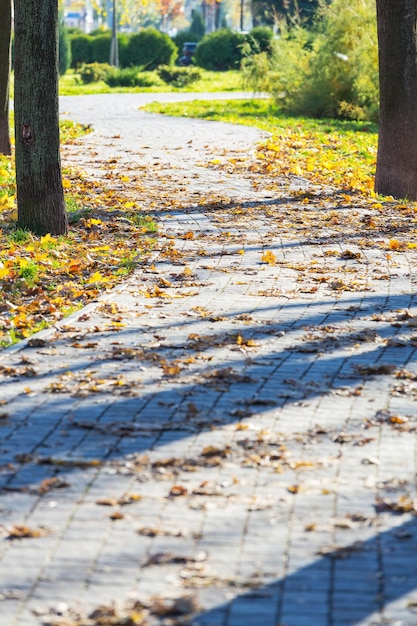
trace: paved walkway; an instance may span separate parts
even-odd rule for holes
[[[0,622],[2,626],[35,626],[43,623],[80,624],[74,617],[115,601],[114,615],[100,620],[97,610],[86,624],[187,624],[195,626],[336,626],[385,624],[411,626],[417,623],[416,429],[417,425],[415,251],[387,253],[382,243],[389,240],[390,232],[374,233],[379,245],[363,245],[369,210],[319,201],[319,190],[310,189],[304,201],[290,189],[306,188],[305,180],[274,181],[204,166],[217,154],[220,159],[248,157],[263,134],[253,129],[149,115],[137,110],[141,95],[63,99],[64,114],[95,127],[96,132],[65,155],[65,163],[75,163],[95,176],[102,175],[103,160],[114,154],[130,169],[158,161],[167,194],[154,210],[167,237],[156,258],[118,289],[61,324],[0,356],[0,557]],[[315,215],[329,214],[327,229],[315,230]],[[333,226],[340,217],[349,219],[343,239]],[[140,171],[151,186],[151,172]],[[134,615],[129,607],[138,599]]]

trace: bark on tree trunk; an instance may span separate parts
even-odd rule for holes
[[[59,131],[58,76],[58,0],[15,0],[15,34],[14,57],[15,83],[14,92],[15,114],[16,169],[18,216],[19,225],[39,233],[67,234],[68,226],[62,184]]]
[[[10,155],[11,151],[9,124],[9,94],[10,72],[10,52],[11,30],[11,0],[0,0],[0,31],[1,35],[0,40],[0,153]]]
[[[397,198],[417,199],[417,57],[416,38],[417,0],[376,0],[378,29],[380,90],[380,112],[379,135],[375,188],[376,192],[385,195],[391,195]]]

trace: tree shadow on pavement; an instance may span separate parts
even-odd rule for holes
[[[387,530],[371,525],[354,533],[365,537],[361,543],[337,538],[331,529],[318,539],[314,531],[290,537],[291,499],[304,502],[303,483],[319,491],[305,504],[312,517],[322,508],[328,517],[334,514],[334,504],[320,500],[324,493],[349,489],[320,482],[324,475],[340,480],[335,469],[342,459],[352,460],[364,473],[353,483],[355,490],[369,471],[361,462],[364,458],[372,465],[381,437],[387,437],[407,472],[404,440],[415,437],[414,376],[395,377],[402,368],[415,368],[413,329],[400,311],[413,305],[414,293],[385,296],[347,295],[331,309],[322,301],[284,304],[278,311],[271,305],[257,311],[265,323],[254,323],[250,307],[234,312],[245,320],[244,328],[230,326],[233,315],[211,323],[209,335],[202,339],[200,323],[207,326],[207,318],[185,317],[173,324],[165,314],[152,320],[152,336],[139,319],[115,334],[82,332],[82,323],[40,347],[28,347],[18,354],[16,367],[36,367],[36,355],[52,349],[62,356],[56,365],[52,360],[37,375],[1,384],[7,415],[2,421],[1,504],[6,525],[26,518],[30,524],[54,525],[54,518],[63,536],[36,539],[45,542],[76,540],[79,553],[61,556],[58,548],[38,584],[69,603],[72,591],[57,581],[81,580],[90,603],[102,580],[109,598],[109,584],[127,568],[138,578],[137,589],[152,587],[152,580],[175,574],[161,569],[167,563],[145,563],[154,554],[189,554],[205,547],[219,568],[231,545],[242,540],[258,489],[265,501],[280,518],[275,528],[264,518],[261,535],[247,562],[236,553],[238,580],[206,580],[207,588],[198,588],[204,606],[212,607],[194,619],[199,626],[263,626],[315,624],[325,626],[356,625],[392,602],[394,618],[410,613],[401,599],[417,587],[413,555],[417,532],[414,519]],[[404,393],[407,414],[392,412],[386,402],[393,385],[409,384]],[[107,498],[111,511],[128,509],[127,528],[102,513],[97,501]],[[155,527],[163,518],[172,535],[141,536],[134,532],[139,523]],[[351,506],[374,506],[376,485],[351,497]],[[366,324],[378,308],[389,315],[375,336]],[[221,606],[219,595],[235,594],[241,583],[246,592]],[[255,351],[236,340],[239,332],[259,345]],[[302,469],[311,467],[320,487],[308,483]],[[9,582],[26,590],[29,582],[20,583],[10,569]],[[101,533],[100,552],[86,558]],[[258,558],[261,562],[262,577],[252,577]],[[123,498],[138,491],[141,499],[124,503]],[[189,533],[175,534],[189,517]],[[386,342],[404,330],[403,343]],[[211,531],[206,519],[214,515],[217,521]],[[209,509],[213,498],[227,504]],[[11,540],[7,545],[11,556],[18,544]],[[400,498],[408,487],[399,482]],[[340,545],[322,545],[331,538]],[[357,322],[358,331],[344,321]],[[229,476],[236,472],[236,486]]]
[[[320,626],[353,626],[361,624],[415,624],[415,610],[417,587],[417,567],[410,555],[417,548],[417,521],[412,518],[386,532],[382,532],[367,540],[335,547],[329,546],[325,555],[320,558],[309,554],[305,556],[306,565],[297,568],[298,563],[286,563],[289,573],[267,585],[256,586],[249,592],[236,596],[229,602],[201,614],[192,622],[193,626],[269,626],[304,626],[311,623]],[[270,548],[272,555],[278,546],[271,544]]]

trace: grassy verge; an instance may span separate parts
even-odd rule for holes
[[[258,146],[259,170],[275,175],[291,174],[305,177],[319,183],[334,185],[372,195],[377,146],[377,128],[375,124],[370,123],[325,119],[321,120],[283,116],[269,99],[254,99],[245,101],[239,100],[202,102],[198,101],[165,104],[153,103],[144,107],[146,111],[174,116],[191,117],[254,126],[271,133],[271,138]]]
[[[243,86],[240,72],[236,71],[220,72],[210,72],[205,70],[201,70],[201,79],[184,88],[176,88],[169,85],[160,80],[155,72],[143,72],[151,77],[155,84],[151,87],[121,88],[123,87],[111,88],[102,81],[85,85],[82,84],[77,73],[70,71],[60,78],[59,90],[61,95],[81,95],[111,93],[158,92],[200,92],[233,91],[242,90]]]
[[[66,202],[71,227],[68,237],[37,236],[17,226],[17,214],[15,198],[14,158],[0,155],[0,177],[2,184],[0,191],[0,348],[6,347],[54,323],[95,299],[102,293],[119,283],[149,256],[155,246],[157,235],[156,223],[135,200],[137,183],[133,177],[119,174],[114,166],[109,166],[105,185],[98,186],[76,171],[64,170],[63,177]],[[63,143],[71,143],[85,131],[73,122],[61,122],[61,138]],[[109,326],[117,329],[117,311],[110,311]]]

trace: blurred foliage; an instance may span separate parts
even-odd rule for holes
[[[376,120],[378,115],[379,89],[375,5],[373,0],[353,0],[349,3],[339,0],[335,0],[329,5],[323,3],[317,12],[313,27],[307,28],[300,25],[289,27],[284,23],[280,22],[280,36],[272,41],[272,53],[249,54],[244,58],[242,66],[245,82],[249,87],[271,93],[282,111],[316,117],[339,117],[353,119]]]

